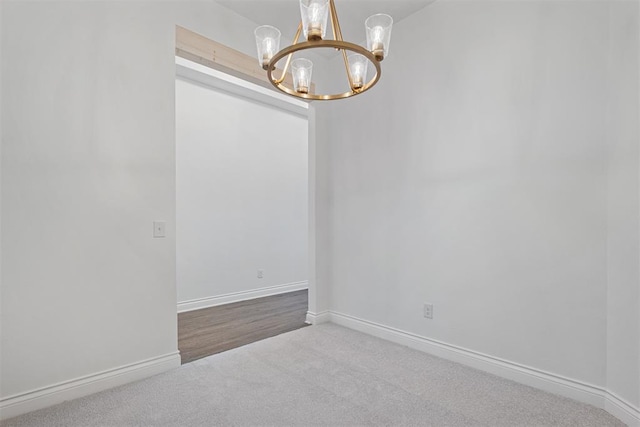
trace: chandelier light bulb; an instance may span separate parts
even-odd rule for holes
[[[366,80],[367,72],[367,67],[369,60],[364,56],[360,54],[352,54],[348,56],[349,68],[352,80],[353,85],[353,89],[357,90],[362,89]]]
[[[276,51],[275,45],[275,41],[274,39],[270,37],[266,37],[263,41],[263,53],[267,56],[272,58]]]
[[[297,93],[304,94],[308,94],[311,83],[312,70],[313,64],[310,60],[302,58],[292,60],[291,65],[294,85],[294,89]]]
[[[372,36],[372,43],[371,50],[374,56],[384,58],[384,46],[383,42],[384,30],[381,26],[376,26],[371,30]]]
[[[316,41],[321,40],[325,37],[327,25],[327,21],[329,9],[329,0],[300,0],[300,7],[304,36],[309,41]]]
[[[256,27],[255,34],[258,58],[259,63],[263,69],[267,69],[270,62],[273,57],[279,50],[280,39],[281,33],[277,28],[267,25]]]
[[[375,57],[378,61],[382,61],[388,54],[393,20],[391,16],[384,14],[377,14],[369,17],[365,22],[367,41],[367,48]]]
[[[321,9],[321,5],[320,5],[316,2],[314,2],[309,5],[309,13],[311,26],[315,26],[313,25],[319,26],[320,22],[321,15],[320,13]]]
[[[384,31],[383,27],[382,27],[378,25],[378,26],[373,27],[371,31],[371,37],[374,44],[381,44],[383,43]]]

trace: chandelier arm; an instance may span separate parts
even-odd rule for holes
[[[334,35],[334,39],[338,41],[343,41],[343,38],[335,5],[334,0],[329,0],[330,5],[330,9],[332,21],[332,26]]]
[[[347,55],[346,50],[342,49],[342,54],[345,66],[347,77],[351,90],[355,92],[355,90],[352,76],[350,70]]]
[[[334,0],[329,0],[330,6],[330,10],[334,39],[338,41],[343,41],[342,35],[336,8],[335,5]],[[346,50],[341,49],[345,67],[345,69],[350,89],[355,92],[355,90],[352,76],[350,70]]]
[[[294,53],[292,53],[288,55],[286,63],[281,76],[279,79],[275,80],[275,83],[278,84],[282,83],[285,79],[293,54]],[[300,21],[299,25],[296,32],[292,45],[294,45],[298,42],[300,35],[302,31],[302,21]]]
[[[335,6],[332,0],[330,0],[330,6],[329,11],[331,19],[331,23],[334,40],[338,40],[338,37],[336,29],[337,26],[335,17],[336,15]]]

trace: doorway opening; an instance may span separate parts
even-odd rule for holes
[[[308,104],[274,93],[256,85],[181,58],[176,58],[176,253],[178,325],[178,346],[184,363],[304,326],[308,309],[309,231]]]

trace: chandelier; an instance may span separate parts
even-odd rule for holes
[[[376,14],[369,17],[365,22],[367,48],[343,40],[334,0],[300,0],[301,21],[291,45],[280,50],[281,33],[277,28],[267,25],[256,28],[255,33],[259,65],[267,72],[269,82],[279,90],[293,96],[310,100],[330,100],[347,98],[365,92],[377,83],[381,74],[380,62],[388,55],[393,20],[391,16],[384,14]],[[293,59],[294,53],[317,48],[333,48],[342,53],[349,90],[336,94],[317,94],[311,92],[312,61],[304,58]],[[281,76],[275,77],[276,64],[285,57],[287,58]],[[328,15],[332,26],[333,39],[326,39]],[[367,81],[368,63],[374,64],[375,75]],[[294,85],[284,82],[290,67]],[[299,41],[302,34],[304,41]]]

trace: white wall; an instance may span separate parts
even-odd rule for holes
[[[2,141],[2,319],[0,395],[2,399],[50,385],[162,355],[172,355],[177,350],[175,267],[174,25],[179,24],[252,55],[255,48],[252,36],[254,24],[211,2],[104,2],[48,1],[40,2],[2,1],[1,31]],[[167,238],[152,239],[152,220],[167,220]]]
[[[638,64],[640,48],[639,40],[640,28],[638,23],[640,10],[638,2],[625,2],[609,8],[609,46],[608,69],[609,76],[608,99],[606,106],[608,171],[607,192],[607,388],[611,391],[640,407],[640,276],[639,225],[640,217],[639,198],[640,194],[639,177],[639,131],[638,127],[639,97],[639,68]]]
[[[331,197],[332,184],[331,171],[328,166],[330,161],[330,143],[328,143],[331,133],[331,103],[317,102],[311,105],[309,116],[309,160],[310,194],[314,194],[309,201],[310,236],[309,253],[310,264],[309,279],[309,315],[307,320],[312,323],[320,320],[316,317],[330,310],[331,271]]]
[[[307,281],[307,199],[307,149],[308,127],[307,118],[266,105],[180,79],[176,83],[177,278],[178,302]],[[257,269],[263,269],[263,278],[257,278]]]
[[[3,34],[2,27],[3,5],[0,1],[0,343],[2,343],[2,319],[3,321],[2,310],[3,305],[2,302],[3,297],[2,276],[2,201],[1,193],[2,183],[2,172],[1,174],[2,156],[3,124],[2,106],[3,92],[2,86],[3,62],[2,48],[3,46]],[[2,374],[2,363],[3,355],[0,346],[0,377]],[[1,395],[1,382],[0,385],[0,397]]]
[[[395,26],[391,53],[384,63],[381,83],[369,93],[335,105],[331,113],[330,155],[331,195],[331,307],[333,311],[413,333],[599,387],[610,385],[626,400],[638,405],[638,290],[637,41],[637,5],[623,2],[566,2],[438,1]],[[434,320],[423,319],[422,303],[434,303]],[[617,21],[626,23],[624,29],[612,30]],[[615,287],[607,288],[607,280],[616,281]],[[618,176],[617,161],[624,163]],[[612,117],[624,110],[625,117]]]

